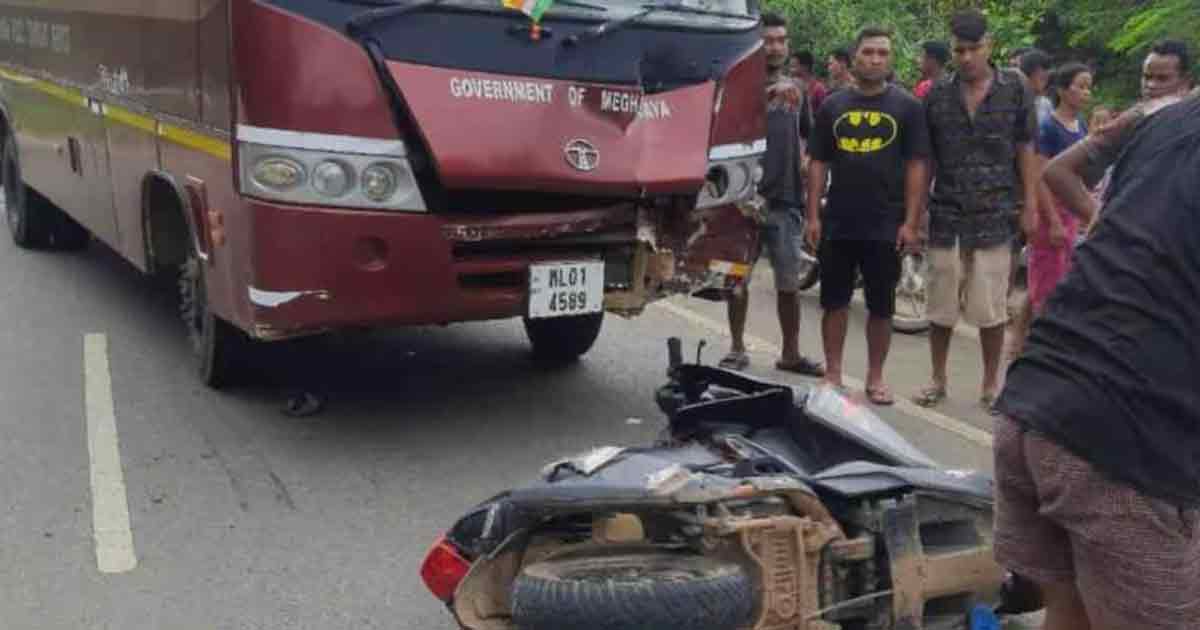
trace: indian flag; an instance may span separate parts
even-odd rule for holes
[[[539,22],[542,16],[549,7],[553,4],[553,0],[503,0],[503,5],[507,8],[519,10],[529,16],[533,22]]]

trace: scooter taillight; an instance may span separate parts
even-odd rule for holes
[[[428,553],[422,565],[420,573],[425,584],[434,596],[445,602],[449,602],[458,586],[468,573],[471,565],[443,535],[434,544]]]

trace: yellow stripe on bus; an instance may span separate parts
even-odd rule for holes
[[[179,145],[195,149],[227,161],[232,160],[232,151],[230,143],[225,140],[179,127],[163,123],[159,129],[159,135]]]
[[[34,79],[0,68],[0,77],[12,81],[19,83],[32,83]]]
[[[155,134],[171,142],[200,151],[227,161],[232,160],[232,151],[230,142],[222,138],[173,125],[162,123],[156,119],[115,105],[103,104],[102,109],[105,117],[119,123],[150,133]],[[27,84],[44,93],[81,107],[90,108],[89,100],[81,91],[24,75],[0,67],[0,78],[18,83]]]
[[[38,90],[42,92],[71,104],[78,105],[85,108],[89,106],[88,100],[79,90],[63,87],[56,84],[41,80],[34,79],[31,84]]]
[[[146,132],[152,134],[156,134],[158,130],[158,124],[156,120],[148,116],[142,115],[114,105],[104,104],[103,109],[105,117],[114,121]]]

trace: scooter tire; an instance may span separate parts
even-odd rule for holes
[[[669,628],[685,628],[689,630],[730,630],[747,627],[753,622],[754,595],[752,580],[740,566],[702,556],[659,552],[644,552],[600,556],[592,555],[539,562],[526,567],[514,582],[512,593],[512,620],[520,630],[658,630]]]

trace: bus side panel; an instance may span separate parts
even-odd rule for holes
[[[230,46],[231,37],[229,0],[219,0],[216,4],[206,9],[206,13],[201,16],[199,25],[200,53],[201,108],[203,123],[208,126],[230,131],[231,123]]]
[[[145,92],[141,99],[152,109],[191,121],[198,121],[200,117],[199,96],[199,32],[197,28],[199,0],[173,0],[174,7],[170,18],[151,20],[144,37]]]
[[[103,148],[103,125],[101,117],[92,111],[81,89],[83,70],[76,57],[87,48],[74,12],[54,11],[0,4],[0,59],[15,72],[6,77],[11,86],[9,106],[20,149],[24,179],[28,184],[101,236],[116,238],[111,212],[111,194],[95,195],[94,187],[101,186],[107,189],[107,155]]]
[[[120,66],[119,73],[128,69],[129,91],[122,97],[108,96],[106,100],[107,113],[105,122],[109,155],[115,219],[120,232],[119,252],[137,268],[145,272],[149,265],[144,228],[142,191],[144,179],[147,173],[158,169],[158,143],[153,113],[143,104],[147,96],[146,59],[157,53],[148,47],[147,33],[162,21],[145,18],[121,17],[129,25],[122,31],[126,39],[121,47],[126,53],[129,64]]]
[[[79,208],[86,205],[89,193],[87,183],[71,166],[71,154],[74,149],[81,160],[85,157],[80,139],[83,134],[81,120],[86,112],[82,97],[77,94],[72,98],[66,93],[53,95],[42,89],[41,83],[18,80],[8,83],[9,111],[18,144],[21,165],[25,182],[53,202],[76,216]]]
[[[140,270],[146,271],[149,265],[143,211],[143,188],[146,175],[158,169],[158,153],[157,138],[149,118],[135,114],[139,124],[146,122],[146,126],[107,119],[108,148],[111,159],[112,181],[116,219],[121,231],[120,253]]]

